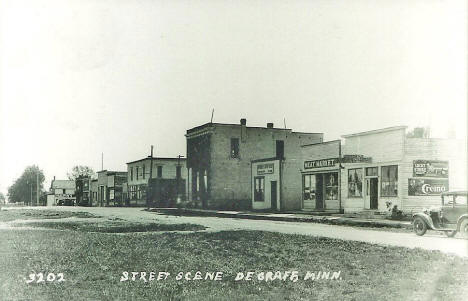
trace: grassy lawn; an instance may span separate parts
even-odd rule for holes
[[[60,221],[53,228],[62,227],[72,230],[0,230],[1,241],[0,248],[0,300],[213,300],[419,300],[463,300],[467,295],[468,260],[444,255],[438,252],[379,246],[358,242],[341,241],[332,239],[251,231],[244,231],[180,233],[127,233],[118,235],[111,233],[88,232],[90,226],[62,226]],[[255,273],[252,281],[234,281],[237,272],[299,271],[299,280],[295,282],[288,280],[259,281]],[[119,282],[123,271],[138,272],[170,272],[166,280]],[[66,282],[26,284],[25,280],[32,272],[63,273]],[[177,272],[192,272],[192,278],[195,271],[208,272],[222,271],[223,277],[222,281],[202,280],[175,280]],[[307,271],[341,271],[341,280],[303,280]],[[134,230],[135,224],[128,224],[128,230]],[[103,223],[100,228],[114,227]],[[127,227],[121,223],[119,227]]]
[[[6,222],[21,219],[58,219],[71,217],[86,218],[95,218],[100,217],[87,212],[79,212],[65,211],[51,210],[29,209],[2,209],[0,212],[0,222]]]
[[[20,227],[24,226],[33,227],[48,228],[60,230],[72,230],[86,232],[115,233],[149,232],[166,231],[196,231],[205,230],[204,226],[192,224],[172,224],[150,223],[132,223],[124,220],[114,221],[106,220],[108,221],[90,222],[69,222],[71,221],[63,222],[38,222],[18,223],[13,225]]]

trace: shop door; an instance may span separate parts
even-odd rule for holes
[[[323,209],[323,190],[324,192],[323,185],[323,175],[319,174],[317,175],[316,176],[316,209]]]
[[[271,181],[271,208],[276,211],[277,209],[277,181]]]
[[[368,209],[378,209],[378,178],[367,178],[366,181],[366,201],[365,208]]]

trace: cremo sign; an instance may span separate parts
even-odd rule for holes
[[[442,194],[441,193],[449,190],[449,185],[448,180],[444,179],[445,180],[422,179],[413,179],[409,178],[408,181],[408,196],[438,195]]]

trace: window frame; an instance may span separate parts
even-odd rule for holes
[[[348,169],[348,198],[363,198],[364,195],[363,186],[364,173],[362,168],[351,168],[353,169]],[[354,184],[356,185],[357,183],[353,181],[350,181],[350,174],[351,172],[355,172],[357,171],[361,171],[360,182],[360,196],[357,196],[351,193],[350,188],[350,184]],[[358,187],[357,185],[356,187]]]
[[[317,185],[316,174],[304,174],[303,177],[303,184],[302,193],[303,201],[315,201],[316,199],[316,187]],[[306,191],[305,193],[306,186],[306,182],[307,184],[308,182],[309,186],[308,198],[306,198]],[[314,185],[312,186],[312,181],[313,183]],[[313,182],[312,179],[312,178],[314,178]],[[306,180],[307,178],[308,180],[308,181]]]
[[[240,158],[240,139],[236,137],[231,137],[230,142],[231,143],[230,150],[230,158]]]
[[[275,145],[275,152],[276,158],[283,159],[284,159],[285,155],[285,145],[284,140],[276,140]],[[280,150],[282,151],[279,151]]]
[[[157,168],[157,178],[162,178],[162,171],[163,167],[162,165],[158,165]]]
[[[265,202],[265,177],[263,176],[255,176],[254,179],[254,202]],[[257,191],[257,179],[259,182],[259,190],[261,191]],[[258,194],[259,195],[261,195],[261,199],[257,199]],[[263,187],[263,191],[262,188],[262,186]],[[263,183],[263,186],[262,185]]]
[[[335,201],[339,199],[339,186],[340,188],[339,181],[339,177],[338,172],[326,172],[328,173],[323,173],[324,177],[323,181],[325,189],[325,192],[323,197],[323,201]],[[328,198],[329,192],[328,194],[329,189],[332,190],[336,190],[336,195],[335,193],[336,198]],[[333,180],[336,182],[332,185],[328,185],[327,181],[330,177],[335,179]]]
[[[383,197],[398,197],[398,169],[398,165],[387,165],[385,166],[381,166],[381,170],[380,189],[380,196]],[[384,189],[384,183],[389,183],[389,186],[393,184],[394,187],[396,187],[396,190],[395,194],[387,194],[388,190],[387,192],[386,186]],[[393,181],[390,178],[391,167],[396,167],[395,178]],[[387,169],[388,167],[389,179],[388,181],[385,180],[386,174],[383,169]]]
[[[179,165],[177,165],[176,168],[176,178],[181,178],[181,173],[182,167]]]

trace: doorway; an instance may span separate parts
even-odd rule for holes
[[[277,209],[277,181],[271,181],[271,207],[275,212]]]
[[[315,209],[324,209],[323,192],[323,175],[321,174],[317,174],[316,177],[316,188],[315,192],[316,198],[316,204]]]
[[[378,209],[378,180],[377,176],[372,178],[367,178],[366,181],[366,204],[365,208],[368,209]]]

